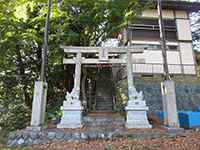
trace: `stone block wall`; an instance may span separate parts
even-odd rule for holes
[[[196,77],[182,77],[184,76],[178,77],[178,76],[173,78],[176,84],[176,94],[178,111],[193,111],[197,108],[196,107],[200,106],[200,80]],[[139,91],[143,91],[144,97],[146,101],[148,107],[149,105],[149,109],[152,113],[152,111],[161,111],[162,109],[162,102],[161,89],[160,84],[163,79],[160,77],[135,77],[134,81],[135,83],[136,89]],[[118,83],[117,88],[118,93],[120,90],[121,94],[117,93],[118,97],[117,101],[121,101],[122,98],[125,102],[127,99],[127,85],[126,80],[122,80]],[[125,93],[126,97],[125,97],[123,93]]]

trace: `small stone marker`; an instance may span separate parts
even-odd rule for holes
[[[103,47],[99,53],[99,61],[108,62],[108,53],[107,49]]]

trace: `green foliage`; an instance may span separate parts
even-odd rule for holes
[[[62,21],[61,27],[63,36],[62,37],[72,45],[80,45],[84,46],[93,45],[98,45],[100,41],[108,37],[113,36],[114,33],[119,33],[121,29],[127,25],[131,21],[141,12],[142,8],[139,4],[137,0],[128,0],[124,1],[118,0],[111,0],[113,1],[107,0],[69,0],[67,1],[63,1],[62,5],[61,10],[63,14],[61,14]]]
[[[116,109],[119,111],[123,111],[126,104],[128,100],[127,94],[128,96],[127,86],[128,88],[127,84],[127,80],[122,80],[118,82],[116,88]]]
[[[41,59],[41,51],[43,43],[43,39],[45,19],[47,8],[46,0],[1,0],[0,3],[0,127],[9,130],[13,130],[23,128],[29,124],[33,92],[34,81],[37,80],[40,71]],[[124,1],[118,0],[63,0],[59,8],[57,2],[58,1],[53,0],[49,36],[48,68],[47,72],[48,88],[48,101],[47,103],[48,119],[55,118],[60,114],[59,109],[66,91],[69,87],[67,80],[71,80],[70,76],[73,74],[72,67],[68,67],[65,71],[62,63],[63,53],[59,46],[62,45],[68,45],[85,46],[98,45],[103,40],[108,37],[110,37],[119,32],[140,13],[143,7],[139,5],[138,0],[128,0]]]

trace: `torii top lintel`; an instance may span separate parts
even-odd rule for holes
[[[113,64],[125,64],[126,62],[126,60],[122,58],[109,58],[110,54],[111,56],[114,54],[126,54],[127,52],[132,53],[143,53],[144,50],[142,49],[134,49],[131,47],[82,47],[66,46],[61,46],[61,48],[65,50],[63,51],[66,53],[86,53],[93,53],[98,55],[100,57],[98,58],[87,58],[81,57],[81,63],[84,64],[106,64],[104,63]],[[64,64],[74,64],[76,63],[76,59],[75,57],[73,58],[64,58],[63,61]]]
[[[60,48],[64,49],[64,52],[67,53],[79,53],[77,52],[86,53],[99,53],[102,49],[103,51],[103,49],[108,51],[108,53],[127,53],[125,52],[130,51],[132,53],[143,53],[144,50],[140,49],[134,49],[131,47],[84,47],[68,46],[60,46]]]

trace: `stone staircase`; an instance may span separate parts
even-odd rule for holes
[[[105,112],[113,111],[113,105],[112,88],[113,88],[112,84],[112,75],[111,68],[104,68],[97,74],[98,78],[96,82],[96,88],[95,103],[96,101],[95,110],[98,111],[103,111],[101,112],[107,111]]]
[[[113,102],[112,97],[96,97],[96,111],[104,111],[108,112],[109,111],[113,111]]]
[[[107,112],[102,113],[100,112],[101,113],[94,112],[96,113],[91,113],[84,117],[83,118],[84,125],[87,127],[89,127],[94,128],[92,127],[99,128],[108,128],[106,129],[115,128],[122,128],[124,125],[125,121],[124,117],[117,113]]]

